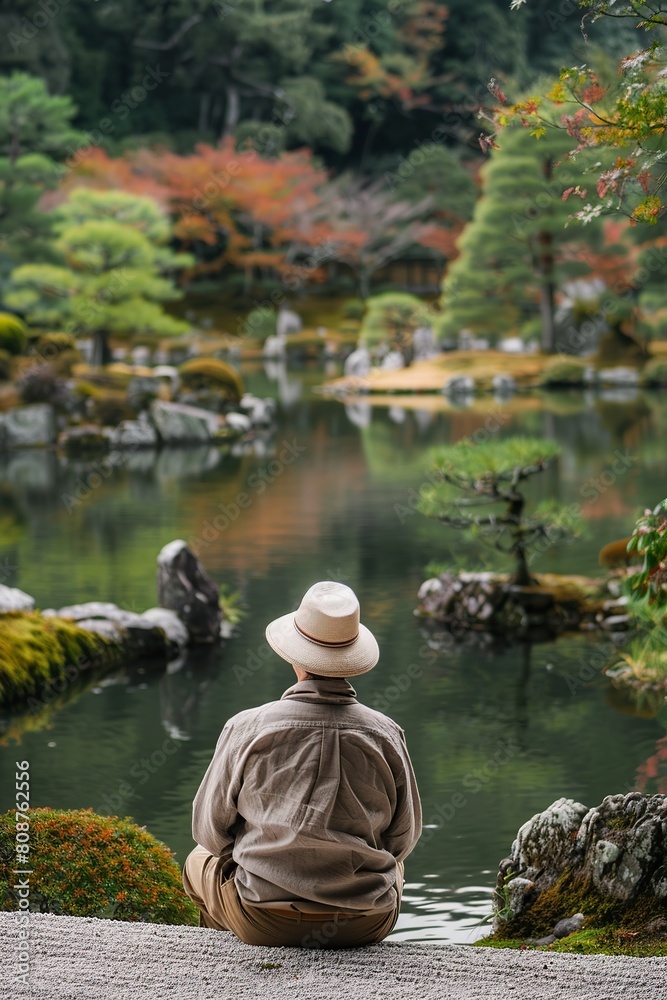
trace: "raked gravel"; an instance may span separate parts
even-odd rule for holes
[[[361,949],[330,951],[253,947],[238,942],[231,933],[196,928],[35,914],[31,918],[29,985],[16,981],[17,915],[0,912],[0,997],[38,1000],[225,1000],[341,1000],[346,997],[368,1000],[427,1000],[431,998],[521,1000],[575,998],[579,1000],[661,1000],[667,996],[667,960],[654,958],[638,959],[615,956],[581,956],[429,944],[385,943]]]

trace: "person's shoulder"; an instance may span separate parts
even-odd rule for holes
[[[404,739],[404,731],[398,723],[390,717],[379,711],[364,704],[359,702],[357,706],[359,716],[363,719],[365,723],[380,731],[384,735],[400,739]]]
[[[226,731],[230,733],[246,734],[267,717],[279,702],[275,701],[271,701],[258,706],[243,710],[228,719],[223,728],[223,733]]]

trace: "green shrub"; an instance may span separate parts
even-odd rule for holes
[[[556,357],[549,360],[540,374],[538,381],[541,386],[580,386],[585,384],[585,373],[588,366],[585,361],[573,357],[569,358]]]
[[[179,373],[183,384],[188,388],[195,390],[213,388],[223,392],[231,401],[238,402],[245,391],[242,378],[232,366],[216,358],[202,358],[188,361],[180,366]]]
[[[112,387],[107,384],[101,385],[94,381],[86,379],[81,379],[76,381],[73,389],[74,397],[83,402],[83,411],[87,417],[104,426],[116,426],[122,421],[137,416],[131,399],[129,399],[126,389]]]
[[[30,910],[86,917],[97,917],[168,924],[198,924],[198,910],[183,891],[180,870],[169,849],[145,830],[129,820],[98,815],[91,810],[56,810],[37,808],[29,811]],[[17,910],[19,899],[13,887],[15,883],[16,814],[13,810],[0,816],[0,910]]]
[[[50,361],[54,359],[64,352],[76,350],[76,343],[74,337],[67,333],[61,332],[54,332],[41,335],[36,346],[36,353],[45,361]]]
[[[361,320],[365,312],[366,306],[363,300],[359,298],[349,298],[343,303],[342,314],[345,319],[352,320]]]
[[[373,346],[384,340],[400,345],[411,339],[412,334],[416,328],[431,321],[432,313],[428,306],[417,297],[408,293],[388,292],[368,298],[360,333],[360,340],[368,346]]]
[[[12,314],[0,312],[0,348],[12,355],[19,355],[25,350],[27,343],[27,336],[26,327],[20,319]]]
[[[541,343],[542,333],[542,321],[538,318],[532,318],[524,323],[521,327],[518,334],[524,341],[535,340],[539,343]]]
[[[8,351],[0,348],[0,381],[12,379],[13,370],[12,359]]]
[[[277,326],[277,319],[275,310],[259,309],[254,309],[248,313],[244,325],[244,329],[247,336],[256,338],[260,340],[265,341],[268,337],[276,334]]]
[[[646,385],[650,385],[667,386],[667,360],[659,359],[655,359],[647,364],[642,373],[642,382]]]
[[[54,370],[60,375],[67,377],[71,376],[74,366],[82,362],[82,355],[77,349],[71,350],[63,350],[51,363]]]

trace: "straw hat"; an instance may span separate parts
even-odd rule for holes
[[[269,644],[278,655],[312,673],[332,677],[350,677],[365,673],[375,666],[379,658],[379,648],[371,631],[360,623],[360,611],[358,599],[350,588],[340,583],[325,581],[314,584],[305,594],[297,611],[283,616],[273,621],[267,626],[266,635]]]

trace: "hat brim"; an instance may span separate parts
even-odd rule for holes
[[[266,629],[266,638],[272,649],[281,657],[290,663],[296,664],[313,673],[324,676],[341,677],[357,676],[371,670],[378,662],[380,653],[376,639],[368,628],[360,624],[358,638],[348,646],[335,648],[324,646],[307,639],[297,629],[294,622],[295,613],[290,613],[271,622]]]

